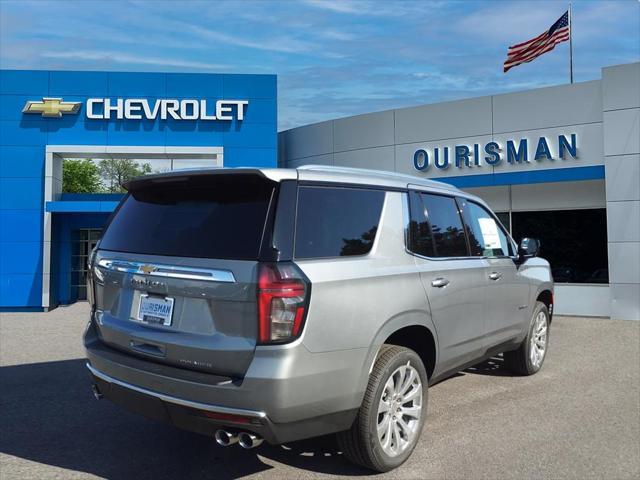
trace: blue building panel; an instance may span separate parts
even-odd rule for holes
[[[222,147],[224,166],[277,167],[277,83],[275,75],[252,75],[110,72],[32,71],[0,70],[0,310],[37,308],[42,306],[44,285],[50,284],[51,306],[72,301],[78,295],[70,289],[71,273],[72,233],[81,228],[101,228],[117,204],[119,198],[108,195],[86,197],[54,194],[54,201],[44,207],[45,171],[45,154],[47,145],[130,146],[163,146]],[[161,100],[184,100],[206,101],[208,116],[216,116],[216,102],[220,100],[248,101],[241,121],[237,120],[237,106],[233,113],[234,120],[175,119],[165,110],[163,120]],[[115,107],[121,100],[123,117],[126,99],[145,99],[151,119],[116,118],[119,112],[113,111],[110,119],[88,118],[88,99],[107,99]],[[51,215],[51,258],[49,282],[43,282],[44,215]],[[41,114],[52,105],[44,102],[44,98],[59,98],[64,102],[78,102],[74,109],[52,117]],[[23,113],[26,102],[33,102],[34,113]],[[99,100],[93,113],[100,115],[104,112]],[[142,110],[139,103],[134,115]]]
[[[104,120],[95,120],[89,121],[81,118],[74,121],[63,118],[61,123],[51,121],[49,128],[48,137],[48,144],[53,145],[71,145],[78,144],[78,140],[81,139],[82,145],[103,145],[108,144],[108,123]]]
[[[38,118],[34,119],[28,118],[19,121],[13,120],[4,120],[0,121],[0,146],[14,145],[18,146],[23,145],[37,146],[42,145],[46,145],[47,141],[47,131],[48,127],[47,120]]]
[[[273,125],[269,124],[243,124],[224,133],[224,144],[228,147],[245,147],[268,148],[277,148],[277,136],[273,134]]]
[[[0,242],[0,248],[2,251],[2,261],[0,261],[0,275],[7,274],[29,274],[40,270],[42,257],[42,243],[38,241],[33,242]]]
[[[272,156],[277,154],[277,149],[261,148],[243,148],[245,147],[235,148],[231,147],[225,149],[225,155],[224,162],[227,167],[252,167],[265,168],[274,167],[271,161]]]
[[[41,209],[43,202],[43,178],[15,178],[7,177],[5,178],[0,178],[0,209],[13,210],[18,210]]]
[[[119,203],[119,201],[102,201],[99,206],[99,210],[100,212],[109,213],[113,212],[115,210]]]
[[[34,241],[41,242],[43,234],[43,226],[42,228],[43,217],[41,209],[27,210],[10,210],[0,209],[0,242],[15,242],[19,241],[26,242],[30,242]]]
[[[514,185],[559,182],[592,180],[605,178],[605,169],[604,165],[597,165],[595,166],[551,169],[505,173],[498,173],[438,178],[437,180],[450,184],[459,188],[469,188],[489,186]]]
[[[107,145],[148,146],[165,145],[165,126],[158,128],[155,122],[146,120],[122,121],[117,120],[115,121],[107,121]]]
[[[35,177],[42,178],[44,174],[44,170],[45,150],[43,146],[22,146],[0,145],[0,178],[23,177]]]
[[[42,285],[42,276],[40,272],[36,271],[26,274],[0,274],[0,310],[4,310],[8,307],[15,309],[31,309],[41,307]]]
[[[273,94],[277,88],[276,75],[253,75],[251,76],[239,74],[225,74],[223,77],[223,94],[225,99],[241,99],[245,98],[254,99],[263,99],[276,98]]]
[[[117,202],[121,200],[125,195],[121,193],[62,193],[59,200],[66,201],[95,201],[99,202],[108,201],[113,201]]]
[[[17,121],[21,120],[23,115],[22,110],[26,102],[34,97],[30,95],[0,95],[0,120],[8,120]]]
[[[50,212],[61,213],[86,212],[100,212],[101,202],[99,201],[53,201],[46,204],[46,211]]]
[[[108,73],[104,72],[80,72],[58,71],[51,71],[49,79],[49,95],[54,97],[61,96],[107,96],[109,83],[108,80]]]
[[[245,113],[245,119],[242,123],[249,124],[259,123],[272,124],[277,124],[277,101],[274,99],[255,99],[250,101],[249,105],[246,106]],[[238,123],[235,119],[231,125]]]
[[[142,97],[166,97],[166,74],[162,73],[140,73],[118,72],[110,72],[108,75],[108,95],[114,97],[127,97],[131,98]]]
[[[196,97],[205,98],[223,98],[223,75],[197,74],[171,73],[166,73],[166,96],[169,98],[192,98]]]
[[[47,202],[46,209],[47,212],[58,213],[79,213],[102,212],[112,212],[118,205],[119,201],[105,200],[77,200],[69,201],[62,200],[58,201]]]
[[[49,71],[19,70],[0,70],[0,95],[5,95],[9,94],[18,95],[49,95]]]
[[[228,124],[206,121],[197,121],[192,125],[188,125],[183,122],[174,120],[167,120],[165,126],[166,144],[174,146],[199,146],[226,145],[224,142],[223,132],[228,128]]]

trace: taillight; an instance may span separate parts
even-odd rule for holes
[[[91,251],[88,258],[87,264],[86,287],[88,304],[95,307],[95,305],[94,277],[97,277],[97,280],[104,280],[99,275],[94,275],[96,252],[97,254],[97,247],[94,247]]]
[[[282,343],[290,341],[298,337],[301,333],[306,313],[310,288],[309,282],[302,273],[294,264],[288,263],[281,264],[261,264],[259,269],[257,294],[258,298],[258,339],[260,343]]]

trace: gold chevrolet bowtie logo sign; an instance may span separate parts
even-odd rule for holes
[[[41,114],[42,117],[55,118],[61,117],[65,114],[77,114],[81,106],[81,102],[66,102],[59,98],[49,98],[45,97],[40,101],[27,101],[22,111],[24,113],[37,114]]]

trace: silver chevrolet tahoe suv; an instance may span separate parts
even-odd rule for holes
[[[531,375],[541,368],[547,351],[553,303],[553,284],[548,262],[536,256],[539,243],[530,237],[517,246],[483,200],[445,184],[392,173],[332,167],[307,166],[296,169],[218,169],[176,172],[140,177],[127,184],[128,193],[113,215],[91,257],[89,286],[91,317],[84,339],[95,397],[105,397],[131,411],[212,437],[225,446],[236,443],[250,449],[265,441],[274,445],[335,432],[345,457],[379,472],[402,465],[415,447],[426,419],[428,385],[501,352],[506,366],[518,374]]]

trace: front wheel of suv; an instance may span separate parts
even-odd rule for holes
[[[550,323],[550,316],[547,306],[543,303],[538,301],[535,306],[529,327],[528,334],[518,349],[503,353],[505,366],[513,372],[519,375],[532,375],[538,372],[541,368],[546,356],[549,345]]]
[[[338,443],[346,458],[364,467],[381,472],[386,472],[399,466],[410,456],[418,441],[426,416],[428,386],[426,370],[419,356],[412,350],[398,346],[384,344],[381,349],[371,373],[365,395],[357,417],[351,429],[338,434]]]

